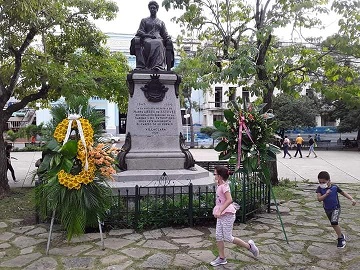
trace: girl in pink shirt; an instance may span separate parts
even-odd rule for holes
[[[247,249],[256,257],[259,255],[259,251],[255,244],[253,240],[249,240],[248,243],[245,242],[239,238],[233,237],[232,232],[233,228],[233,224],[235,220],[236,216],[236,210],[233,204],[232,197],[230,192],[230,188],[227,182],[229,175],[229,170],[224,166],[216,166],[214,171],[215,181],[217,183],[216,196],[216,204],[213,210],[213,214],[216,219],[217,217],[216,232],[216,237],[219,254],[217,258],[210,263],[213,266],[223,265],[227,263],[224,251],[224,241],[230,242]]]

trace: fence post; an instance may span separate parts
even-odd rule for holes
[[[189,223],[190,227],[193,227],[193,185],[191,182],[189,185],[189,204],[188,208],[189,218]]]
[[[247,187],[245,179],[246,179],[248,173],[244,172],[239,175],[242,177],[242,211],[241,215],[242,214],[241,218],[243,223],[247,222],[246,221],[246,215],[247,211],[246,207],[247,195],[246,197],[247,191]]]
[[[119,227],[120,224],[121,210],[120,206],[121,202],[121,191],[119,187],[117,197],[117,214],[118,220],[116,222]],[[127,214],[126,218],[128,219],[128,213],[125,214]]]
[[[139,187],[137,184],[135,187],[135,207],[134,224],[134,228],[136,229],[138,228],[138,224],[140,212],[140,202]]]
[[[40,218],[39,207],[37,203],[35,205],[35,216],[36,224],[39,224],[40,222]],[[38,180],[36,181],[35,182],[35,188],[40,185],[40,181]]]
[[[267,192],[267,212],[270,213],[270,209],[271,197],[271,193],[270,184],[266,184]]]
[[[166,185],[164,185],[163,188],[163,207],[162,211],[164,212],[168,212],[167,209],[166,196],[167,198],[166,194],[167,196],[166,189]],[[165,221],[167,225],[168,222],[168,215],[163,215],[165,216]]]

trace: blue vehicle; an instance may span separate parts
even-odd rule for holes
[[[298,128],[290,130],[286,130],[285,133],[288,134],[325,134],[334,133],[338,133],[337,128],[334,126],[320,126],[316,127],[310,127]]]

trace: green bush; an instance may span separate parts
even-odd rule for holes
[[[16,133],[12,130],[8,130],[6,133],[7,137],[6,139],[12,142],[16,142],[14,141],[18,138],[18,134]]]
[[[216,130],[215,128],[211,127],[204,127],[199,130],[201,131],[199,132],[204,133],[210,136],[211,138],[211,136]]]
[[[43,151],[44,147],[43,146],[41,147],[32,145],[28,145],[30,146],[27,146],[23,148],[14,148],[13,151],[16,152],[36,152]]]

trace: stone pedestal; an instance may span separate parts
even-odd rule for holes
[[[204,185],[213,183],[212,178],[207,171],[195,165],[192,155],[188,149],[184,144],[184,139],[182,136],[182,123],[179,96],[179,89],[180,79],[178,75],[172,72],[163,72],[155,73],[147,71],[134,71],[127,76],[130,96],[128,106],[126,139],[119,157],[119,166],[122,171],[115,176],[116,181],[115,186],[135,186],[135,183],[142,185],[146,183],[152,183],[164,173],[172,178],[174,184],[189,184],[189,179],[196,186],[197,179]]]

